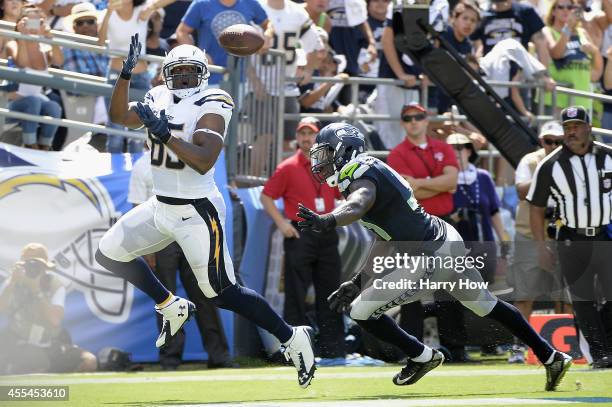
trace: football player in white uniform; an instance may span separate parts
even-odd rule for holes
[[[282,344],[285,357],[297,367],[299,385],[305,388],[311,383],[315,369],[311,327],[290,327],[259,294],[236,283],[232,261],[224,238],[225,210],[224,201],[213,179],[215,163],[221,150],[234,105],[231,97],[224,91],[217,89],[206,89],[209,75],[208,62],[204,52],[198,48],[190,45],[182,45],[173,49],[165,58],[162,68],[164,84],[151,89],[145,97],[144,103],[128,103],[129,79],[141,53],[137,35],[132,37],[130,50],[119,79],[114,86],[109,113],[112,121],[130,128],[146,127],[149,135],[154,196],[124,215],[102,238],[96,256],[98,263],[114,273],[124,278],[149,295],[156,303],[155,309],[163,316],[162,330],[155,346],[164,346],[194,312],[194,305],[185,299],[173,295],[160,283],[140,256],[158,251],[175,240],[181,246],[204,294],[215,302],[217,306],[236,312],[277,337]]]

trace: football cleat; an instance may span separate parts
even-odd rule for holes
[[[570,356],[564,353],[559,351],[555,351],[552,363],[545,365],[547,379],[545,389],[547,391],[554,391],[557,387],[572,364],[573,360]]]
[[[511,349],[509,358],[508,359],[508,363],[511,364],[524,364],[525,362],[525,356],[524,354],[525,350],[522,346],[518,345],[513,345],[512,349]]]
[[[401,371],[401,372],[395,375],[392,382],[397,385],[410,385],[415,383],[419,380],[426,374],[443,363],[445,359],[443,354],[439,350],[432,349],[433,354],[431,360],[427,362],[416,362],[409,359],[405,367]]]
[[[171,303],[160,309],[155,307],[157,312],[163,316],[162,327],[161,331],[156,341],[156,347],[160,348],[166,345],[169,341],[171,337],[175,335],[186,322],[192,317],[196,310],[195,306],[192,302],[177,296]]]
[[[291,361],[297,370],[298,374],[298,382],[301,388],[307,388],[314,377],[314,373],[316,369],[312,339],[314,333],[311,327],[303,326],[293,327],[293,336],[289,343],[280,349],[287,361]]]

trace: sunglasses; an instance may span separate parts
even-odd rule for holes
[[[559,10],[572,10],[576,9],[576,6],[572,5],[556,5],[556,7],[555,8]]]
[[[83,19],[76,21],[75,24],[78,27],[80,27],[85,24],[91,25],[95,25],[96,23],[96,19]]]
[[[413,119],[418,122],[422,121],[426,119],[426,114],[422,113],[421,114],[413,115],[403,115],[402,117],[402,121],[405,122],[411,122]]]
[[[559,146],[563,144],[563,141],[561,140],[556,140],[544,138],[543,141],[545,145],[554,145]]]
[[[463,151],[465,149],[469,149],[470,147],[470,145],[468,144],[457,144],[452,147],[457,151]]]

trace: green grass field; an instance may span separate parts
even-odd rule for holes
[[[294,370],[287,367],[268,367],[249,369],[201,370],[194,371],[47,375],[0,377],[0,385],[52,384],[69,386],[70,401],[66,402],[0,402],[1,406],[8,405],[127,406],[176,405],[199,405],[209,403],[224,403],[231,406],[244,404],[270,407],[275,406],[370,406],[489,405],[495,406],[516,405],[612,405],[612,370],[594,371],[582,366],[573,367],[567,374],[558,391],[553,393],[543,391],[546,371],[541,367],[517,366],[498,363],[481,365],[443,366],[435,370],[413,386],[397,387],[390,381],[398,366],[359,368],[347,367],[319,368],[312,384],[307,390],[299,388]]]

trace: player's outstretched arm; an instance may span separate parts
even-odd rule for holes
[[[223,146],[223,135],[225,131],[225,119],[220,115],[212,113],[207,113],[199,120],[193,135],[193,143],[188,142],[176,137],[171,137],[166,144],[180,159],[200,174],[206,174],[215,164]]]
[[[332,212],[327,214],[320,215],[299,203],[298,208],[299,212],[296,215],[305,220],[298,222],[299,230],[311,230],[316,232],[320,232],[332,229],[338,226],[346,226],[362,218],[374,204],[376,196],[376,187],[374,183],[366,179],[360,179],[352,182],[349,187],[350,194],[345,201]]]
[[[138,34],[132,35],[128,56],[123,63],[123,67],[120,76],[114,86],[109,108],[109,117],[112,122],[118,124],[131,128],[141,128],[143,124],[134,110],[134,105],[129,104],[129,91],[131,75],[132,71],[137,64],[141,49],[141,44],[138,38]]]
[[[371,181],[367,179],[359,179],[352,182],[349,186],[350,193],[344,202],[332,211],[332,214],[336,220],[336,224],[339,226],[345,226],[357,221],[363,217],[371,208],[374,204],[376,197],[376,185]]]

